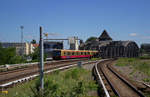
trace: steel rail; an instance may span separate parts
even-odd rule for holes
[[[113,73],[120,79],[125,83],[133,90],[139,95],[141,96],[139,97],[146,97],[138,90],[131,84],[129,83],[131,82],[129,82],[124,78],[118,74],[118,73],[113,70],[112,69],[111,67],[107,65],[108,69]],[[120,95],[119,97],[121,97]]]
[[[0,68],[1,69],[13,68],[17,67],[26,66],[30,66],[39,64],[39,62],[33,62],[31,63],[27,63],[13,64],[9,64],[1,65]],[[44,62],[45,64],[48,63],[60,62],[64,61],[62,62],[66,61],[73,60],[80,60],[78,59],[68,59],[66,60],[59,60],[55,61],[57,60],[48,61]],[[84,59],[86,59],[85,57]]]
[[[97,67],[97,64],[103,61],[105,60],[103,60],[101,61],[96,63],[95,65],[95,69],[99,79],[102,86],[104,90],[106,97],[110,97],[110,96],[107,89],[106,88],[102,79],[102,77],[101,77]]]
[[[39,70],[34,70],[35,71],[27,72],[27,73],[24,73],[16,76],[13,76],[9,78],[4,79],[0,80],[2,84],[2,82],[6,82],[10,80],[16,80],[16,79],[20,79],[21,77],[26,77],[26,76],[29,76],[38,73]],[[63,64],[62,63],[58,65],[53,65],[53,67],[48,67],[44,69],[46,71],[50,69],[59,68],[59,67],[65,66],[70,64],[75,64],[76,62],[72,62],[71,63],[69,62],[69,63],[63,63]],[[18,72],[20,72],[19,70]],[[78,62],[78,61],[77,61]],[[26,69],[25,69],[26,70]]]
[[[112,87],[114,87],[110,80],[108,79],[106,75],[103,71],[101,67],[100,66],[100,70],[108,83],[115,94],[116,95],[120,97],[120,96],[116,89],[114,88]],[[108,61],[108,60],[107,59],[107,61]]]
[[[16,83],[25,81],[36,77],[40,75],[39,74],[35,74],[33,75],[32,75],[22,78],[16,80],[6,83],[0,85],[0,88],[4,88],[11,85],[16,84]],[[68,64],[68,65],[57,68],[53,68],[53,70],[51,67],[51,69],[44,72],[44,73],[48,73],[53,72],[57,70],[61,70],[69,68],[76,66],[77,66],[77,63],[73,63],[75,64]],[[83,62],[83,64],[81,65],[87,64],[94,63],[98,61],[89,61],[87,62]]]
[[[20,70],[26,70],[29,69],[31,67],[34,68],[34,66],[38,66],[39,63],[37,62],[36,63],[33,63],[29,65],[21,65],[21,66],[19,66],[20,68],[17,69],[9,70],[8,71],[2,71],[2,72],[0,72],[0,75],[3,75],[4,74],[12,73],[12,72],[19,72]],[[81,61],[79,59],[74,59],[74,60],[59,60],[59,61],[48,61],[48,62],[44,62],[45,64],[52,64],[53,65],[53,64],[59,63],[59,62],[71,62],[71,61]],[[28,67],[23,67],[23,66],[28,66]],[[14,66],[13,68],[15,68]],[[18,65],[19,65],[19,64]],[[22,67],[22,68],[21,68]]]
[[[105,64],[106,65],[106,69],[107,68],[124,83],[129,87],[131,88],[129,89],[131,89],[141,97],[145,97],[142,93],[142,92],[138,90],[124,78],[112,69],[111,70],[111,66],[107,64],[111,63],[109,62],[110,63],[105,63],[102,65],[101,61],[102,62],[111,61],[109,60],[104,60],[97,62],[95,66],[95,69],[97,74],[102,86],[103,86],[103,89],[105,93],[106,97],[110,97],[110,95],[101,77],[99,73],[98,72],[98,68],[97,70],[98,66],[100,66],[99,69],[105,78],[105,79],[108,83],[112,89],[116,96],[117,95],[119,97],[121,97],[121,95],[118,91],[117,89],[116,91],[114,84],[112,84],[110,80],[105,73],[102,68],[103,65]]]
[[[135,81],[141,83],[148,88],[150,88],[150,85],[144,82],[140,81]]]

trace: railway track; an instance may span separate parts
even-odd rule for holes
[[[97,69],[97,74],[95,75],[99,75],[99,76],[98,80],[100,77],[101,81],[101,84],[104,84],[102,85],[105,93],[104,94],[108,97],[112,96],[127,97],[146,97],[136,88],[127,80],[123,77],[117,72],[112,67],[111,65],[113,64],[114,60],[112,59],[108,60],[105,60],[100,62],[95,65],[95,73]]]
[[[39,70],[36,66],[35,68],[25,69],[21,70],[23,69],[19,69],[19,71],[16,71],[12,72],[11,70],[11,73],[4,73],[4,75],[0,75],[0,87],[2,88],[6,87],[6,88],[11,86],[11,85],[15,83],[15,84],[22,81],[22,80],[26,81],[26,79],[32,78],[38,76],[39,74]],[[71,60],[71,62],[63,62],[58,64],[52,65],[48,65],[44,67],[44,72],[47,73],[54,71],[58,69],[58,70],[69,68],[73,66],[76,66],[78,61],[77,60],[75,61]],[[94,62],[87,62],[85,59],[84,62],[85,60],[84,64],[92,63]],[[94,63],[96,62],[95,60]]]
[[[19,66],[19,64],[16,66],[12,66],[10,70],[9,68],[7,71],[1,71],[0,74],[1,75],[7,74],[15,72],[20,72],[18,71],[26,70],[30,68],[30,69],[33,68],[37,67],[38,69],[38,65],[39,63],[38,62],[33,64],[31,62],[31,65],[27,65],[23,66],[25,65],[21,66],[23,65]],[[45,63],[44,66],[52,65],[61,64],[59,63],[63,64],[61,63],[73,62],[81,60],[81,59],[72,59],[68,60],[63,60],[53,61],[43,62]],[[83,59],[82,60],[87,60],[87,58]],[[16,68],[16,69],[15,70],[15,68]]]

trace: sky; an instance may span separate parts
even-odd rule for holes
[[[43,32],[46,33],[46,32],[50,34],[48,38],[67,38],[73,36],[77,36],[85,41],[87,38],[92,36],[99,37],[103,30],[105,29],[114,40],[131,40],[136,41],[139,45],[142,43],[150,43],[150,0],[0,0],[0,41],[5,42],[21,42],[21,33],[20,26],[24,26],[23,33],[24,31],[24,41],[29,42],[33,39],[39,40],[39,27],[42,26],[43,28]]]

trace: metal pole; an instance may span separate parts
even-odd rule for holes
[[[44,63],[43,65],[44,61],[43,63],[44,59],[43,61],[44,57],[43,48],[43,41],[42,34],[43,36],[42,31],[42,27],[40,27],[40,83],[41,87],[40,87],[43,92],[44,86],[44,69],[43,71]]]
[[[24,26],[20,26],[21,30],[21,53],[20,53],[22,57],[23,54],[23,50],[24,52],[23,47],[23,32]]]

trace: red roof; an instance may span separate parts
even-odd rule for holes
[[[39,44],[33,44],[33,48],[34,46],[35,48],[39,46]]]

